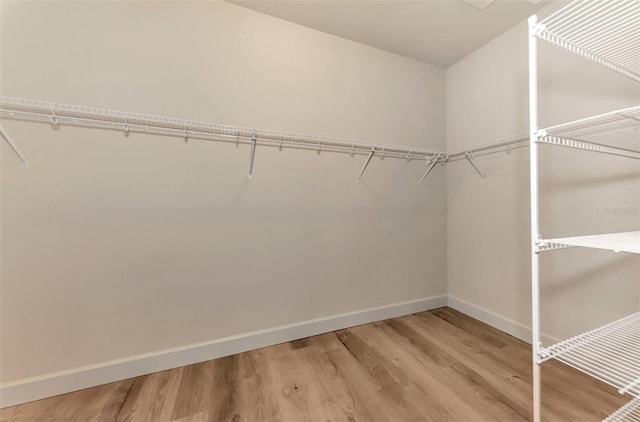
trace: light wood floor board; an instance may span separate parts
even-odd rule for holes
[[[346,421],[375,421],[413,422],[426,421],[515,422],[531,420],[531,354],[529,345],[449,308],[436,310],[364,325],[171,370],[165,371],[0,410],[0,422],[90,422],[169,422]],[[543,368],[544,421],[598,421],[625,403],[626,399],[618,395],[614,389],[557,362],[547,362]]]

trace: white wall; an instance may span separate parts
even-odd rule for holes
[[[447,166],[448,261],[447,266],[449,294],[476,307],[525,326],[530,326],[529,177],[529,148],[477,158],[476,163],[487,175],[486,181],[481,180],[470,165],[462,161]],[[548,146],[541,146],[541,232],[547,238],[605,232],[637,230],[640,226],[640,166],[638,161]],[[447,148],[457,149],[528,132],[527,22],[523,22],[495,39],[447,70]],[[638,256],[577,249],[551,252],[542,255],[542,330],[549,335],[564,338],[637,310],[640,306],[640,260]],[[540,41],[540,126],[543,127],[639,104],[640,92],[636,83]],[[637,148],[640,134],[636,131],[616,141],[622,146]]]
[[[184,145],[180,139],[69,127],[54,130],[50,125],[5,120],[1,123],[28,156],[32,167],[22,170],[16,157],[2,144],[1,380],[5,382],[291,323],[374,307],[446,294],[446,227],[445,172],[439,166],[421,186],[417,184],[425,162],[374,158],[361,184],[354,183],[364,158],[337,154],[261,148],[256,152],[255,178],[247,181],[248,147],[196,140]],[[442,148],[445,144],[445,70],[370,48],[228,4],[215,2],[2,2],[1,88],[4,95],[262,128]]]
[[[415,183],[424,170],[424,163],[375,158],[361,183],[354,183],[363,157],[260,148],[256,156],[255,179],[247,181],[248,147],[195,140],[186,145],[177,139],[68,127],[3,120],[2,124],[29,157],[32,166],[26,171],[3,142],[1,149],[0,380],[5,383],[88,365],[292,323],[445,294],[448,282],[449,295],[526,326],[530,320],[529,238],[528,149],[476,159],[488,178],[483,183],[466,162],[451,163],[445,172],[438,166],[422,186]],[[517,26],[446,71],[436,68],[224,3],[184,2],[1,2],[0,89],[6,95],[164,115],[236,125],[452,149],[527,132],[526,23]],[[543,235],[550,236],[637,229],[640,224],[639,164],[617,158],[543,147]],[[543,331],[562,338],[640,307],[640,263],[637,257],[596,251],[566,250],[543,255]],[[637,84],[544,44],[541,48],[541,126],[638,104]],[[633,134],[626,142],[638,146]]]

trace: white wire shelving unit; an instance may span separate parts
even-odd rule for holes
[[[614,139],[624,130],[637,131],[640,127],[640,106],[619,110],[588,118],[546,128],[538,127],[538,40],[544,40],[640,83],[640,0],[610,0],[606,1],[576,0],[540,22],[533,15],[529,20],[530,175],[531,203],[532,323],[533,375],[533,422],[541,422],[541,364],[550,359],[558,360],[614,387],[622,394],[628,394],[635,398],[610,416],[605,421],[640,421],[640,312],[547,347],[543,347],[540,329],[540,287],[539,256],[542,252],[566,248],[579,247],[640,254],[640,231],[546,239],[541,236],[539,228],[539,146],[543,144],[577,149],[632,159],[640,159],[640,150],[615,145]],[[599,141],[590,140],[595,136]]]

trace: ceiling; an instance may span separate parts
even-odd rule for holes
[[[235,4],[279,18],[387,51],[443,67],[448,67],[550,3],[550,1],[522,0],[497,0],[482,10],[458,0],[234,0],[228,0]],[[488,2],[484,0],[475,0],[481,5]]]

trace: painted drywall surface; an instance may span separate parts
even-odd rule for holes
[[[447,166],[448,260],[448,289],[450,295],[525,325],[530,326],[531,299],[530,286],[529,149],[525,148],[506,153],[476,158],[477,165],[488,175],[484,182],[465,161]],[[640,226],[640,166],[638,161],[546,146],[541,146],[541,232],[546,238],[595,233],[637,230]],[[447,70],[447,149],[455,149],[528,132],[527,25],[524,21]],[[542,331],[551,336],[564,338],[635,311],[640,307],[640,260],[634,255],[577,249],[544,253],[541,260],[542,300]],[[543,127],[639,104],[640,92],[636,83],[541,41],[539,50],[540,126]],[[638,148],[638,131],[615,138],[618,145]],[[601,139],[612,142],[611,136]]]
[[[354,183],[365,157],[294,150],[257,149],[254,179],[246,180],[250,149],[245,145],[192,141],[185,145],[181,139],[78,128],[4,120],[2,124],[27,155],[32,167],[22,170],[16,157],[2,144],[1,380],[7,381],[325,316],[446,293],[446,232],[445,173],[439,166],[421,186],[416,183],[426,167],[423,162],[373,158],[362,182]],[[222,2],[2,2],[2,94],[261,128],[445,148],[445,70],[349,42]]]

